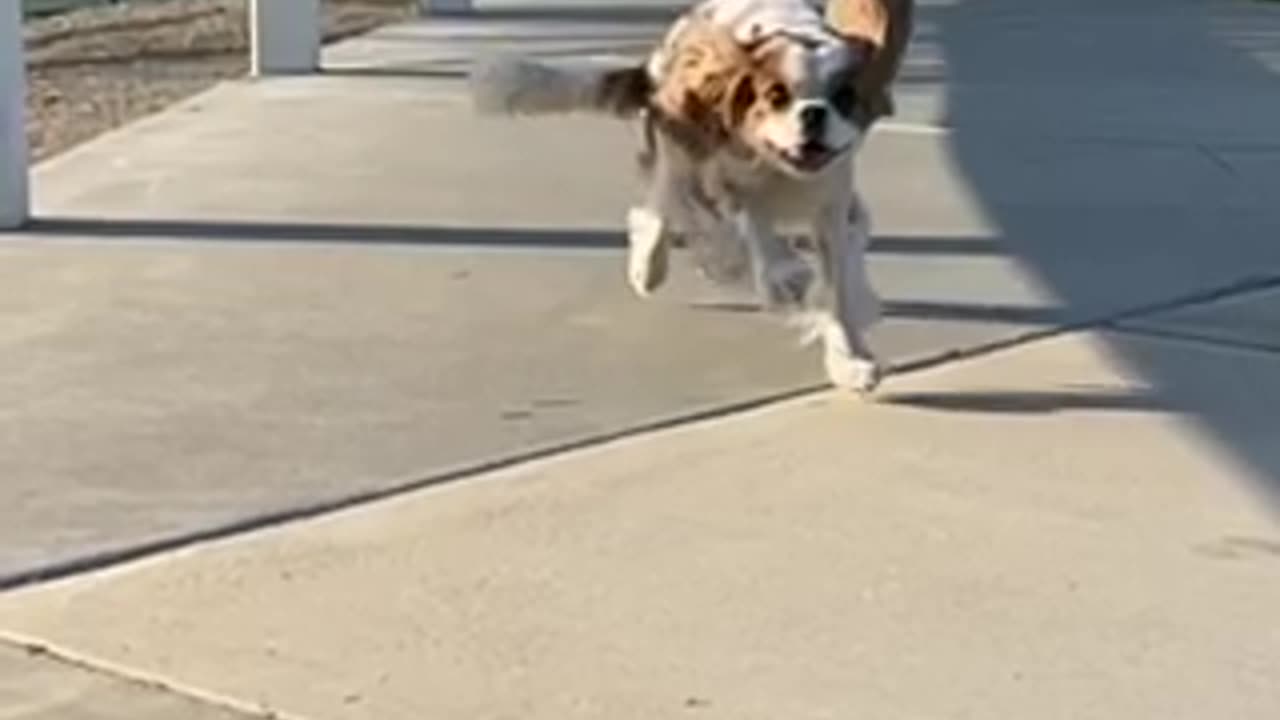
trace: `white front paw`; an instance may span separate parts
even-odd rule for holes
[[[866,395],[875,390],[884,375],[880,365],[874,358],[855,356],[834,348],[827,348],[825,355],[825,368],[829,379],[833,385],[839,389]]]
[[[666,279],[668,271],[668,249],[665,235],[666,229],[662,218],[650,209],[644,208],[630,208],[627,217],[628,241],[629,246],[627,272],[629,284],[638,295],[646,297],[652,294]]]

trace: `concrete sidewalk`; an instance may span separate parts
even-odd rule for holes
[[[781,327],[685,277],[652,304],[630,298],[621,279],[620,216],[631,198],[628,129],[593,119],[509,122],[473,118],[456,77],[473,55],[499,46],[555,55],[641,52],[669,11],[502,13],[397,26],[328,50],[326,76],[230,84],[45,164],[36,173],[37,224],[0,244],[0,588],[70,573],[73,578],[0,595],[0,718],[255,716],[264,708],[300,717],[647,717],[694,713],[725,717],[1273,717],[1280,709],[1276,631],[1280,408],[1280,12],[1252,2],[926,2],[902,87],[902,114],[874,137],[860,170],[878,221],[872,267],[890,313],[875,340],[901,371],[875,405],[817,394],[818,368]],[[234,534],[413,489],[422,491],[317,520]],[[76,574],[120,559],[227,536],[102,573]],[[736,417],[743,408],[799,394],[807,399]]]
[[[1280,713],[1280,631],[1273,619],[1280,597],[1280,534],[1257,485],[1275,479],[1239,466],[1199,432],[1192,408],[1216,403],[1243,428],[1273,424],[1279,395],[1274,357],[1117,336],[1062,339],[901,379],[876,407],[825,395],[714,423],[698,424],[481,477],[456,485],[9,596],[0,603],[0,629],[12,641],[75,658],[123,682],[156,682],[149,694],[196,698],[210,706],[304,718],[411,720],[424,717],[649,718],[691,714],[716,718],[841,717],[1232,718],[1263,720]],[[1177,396],[1159,395],[1112,358],[1112,347],[1161,356],[1186,368],[1188,381]]]
[[[0,505],[18,509],[0,525],[0,587],[179,542],[457,476],[461,472],[813,388],[820,380],[816,360],[771,320],[740,311],[740,303],[684,281],[651,305],[635,301],[621,282],[620,217],[633,195],[629,129],[600,119],[511,122],[473,118],[447,70],[499,42],[560,55],[629,47],[660,30],[665,13],[642,8],[625,14],[498,14],[495,19],[431,21],[388,29],[330,50],[328,76],[231,84],[46,163],[35,174],[37,225],[0,247],[0,301],[8,322],[0,364]],[[1258,145],[1260,118],[1280,117],[1274,82],[1217,57],[1219,18],[1172,11],[1149,34],[1161,52],[1179,40],[1202,67],[1194,91],[1206,102],[1157,124],[1147,105],[1152,78],[1110,74],[1098,112],[1056,123],[1037,106],[1013,132],[1018,100],[1040,86],[978,53],[992,43],[1009,42],[1026,63],[1040,62],[1021,36],[1065,13],[1102,48],[1123,41],[1135,11],[1121,3],[1090,18],[1048,2],[1033,9],[925,8],[903,84],[903,115],[872,140],[862,169],[879,228],[872,267],[890,317],[875,339],[890,361],[909,367],[1075,324],[1116,318],[1274,279],[1280,270],[1280,217]],[[1059,79],[1064,96],[1102,74],[1106,54],[1079,57],[1068,71],[1050,64],[1041,73]],[[1250,27],[1266,27],[1275,14],[1254,9]],[[1226,115],[1213,109],[1242,103],[1257,112]],[[1150,125],[1157,141],[1132,139],[1137,125]],[[987,23],[1013,30],[988,37]]]

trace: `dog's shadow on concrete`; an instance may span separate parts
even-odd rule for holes
[[[912,392],[898,393],[888,392],[877,400],[877,404],[904,407],[936,412],[981,414],[1046,415],[1077,411],[1171,412],[1180,410],[1164,400],[1149,393],[1111,390],[1083,390],[1005,391]]]

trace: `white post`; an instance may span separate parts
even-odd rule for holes
[[[250,16],[252,47],[252,73],[257,76],[310,73],[318,69],[320,63],[321,21],[319,0],[250,0]]]
[[[419,0],[419,7],[421,15],[461,15],[472,14],[474,10],[473,0]]]
[[[2,2],[0,6],[0,230],[18,228],[28,220],[30,207],[29,194],[29,159],[25,131],[26,103],[24,46],[22,36],[22,16],[19,2]]]

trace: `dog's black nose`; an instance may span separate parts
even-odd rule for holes
[[[812,136],[821,134],[824,131],[827,118],[827,111],[825,107],[820,105],[810,105],[802,108],[800,112],[800,119],[803,131],[807,135]]]

